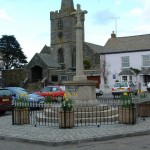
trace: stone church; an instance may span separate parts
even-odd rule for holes
[[[60,84],[64,82],[62,81],[67,81],[72,80],[76,70],[76,33],[75,31],[76,19],[71,13],[75,11],[73,0],[62,0],[61,3],[61,7],[59,11],[51,11],[50,14],[50,20],[51,26],[50,30],[51,36],[51,42],[50,46],[45,45],[41,51],[40,53],[36,53],[26,67],[27,73],[27,79],[31,82],[35,82],[40,81],[45,83],[46,84]],[[101,46],[90,43],[84,41],[84,37],[83,40],[84,44],[83,49],[84,61],[89,62],[90,66],[89,68],[84,71],[85,75],[87,75],[87,79],[93,80],[97,80],[98,82],[97,87],[99,86],[100,82],[100,53],[103,47]],[[85,18],[83,15],[82,20],[83,26],[84,28],[84,22]]]

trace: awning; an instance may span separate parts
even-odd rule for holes
[[[139,75],[150,75],[150,68],[144,68],[140,71],[142,72],[139,72]]]

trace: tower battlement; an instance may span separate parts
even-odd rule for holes
[[[50,13],[50,17],[51,21],[52,19],[56,19],[66,17],[71,15],[71,13],[75,11],[75,9],[67,8],[66,10],[62,10],[52,11]]]

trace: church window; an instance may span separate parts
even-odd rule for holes
[[[64,21],[60,20],[58,22],[58,30],[62,30],[63,28],[63,22]]]
[[[60,78],[61,81],[68,81],[68,76],[66,75],[61,75]]]
[[[59,49],[58,52],[58,62],[59,64],[64,63],[64,54],[63,49]]]

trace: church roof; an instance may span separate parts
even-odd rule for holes
[[[57,68],[61,67],[53,58],[51,55],[38,53],[36,54],[43,60],[46,65],[53,68]]]
[[[94,50],[94,52],[99,53],[101,53],[102,49],[103,51],[103,46],[98,45],[86,42],[84,44],[88,45],[90,48]]]
[[[35,66],[46,66],[50,68],[61,68],[61,67],[54,59],[51,55],[47,54],[36,53],[29,63],[28,62],[27,68],[31,68]]]
[[[74,7],[73,0],[62,0],[61,5],[61,10],[63,11],[70,10],[74,10]]]
[[[133,52],[142,51],[146,51],[150,50],[150,34],[146,34],[148,35],[139,35],[135,36],[121,37],[113,37],[109,39],[108,40],[104,47],[104,50],[103,48],[102,54],[117,53]]]
[[[50,46],[45,45],[42,49],[40,53],[45,54],[50,54]]]

